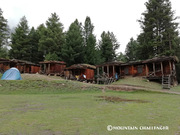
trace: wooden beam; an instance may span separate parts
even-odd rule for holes
[[[113,64],[113,77],[115,77],[115,66]]]
[[[99,67],[97,67],[97,75],[99,75]]]
[[[102,75],[104,72],[104,66],[102,66]]]
[[[50,75],[50,62],[48,65],[48,72]]]
[[[121,65],[119,69],[120,71],[119,70],[120,73],[120,77],[121,75],[121,71],[122,73]]]
[[[170,72],[170,76],[172,73],[172,68],[171,61],[169,61]]]
[[[173,70],[176,71],[176,69],[174,61],[173,61],[172,65],[173,63]]]
[[[109,78],[109,64],[107,67],[107,72]]]
[[[161,61],[161,69],[162,77],[164,75],[163,68],[163,63]]]
[[[153,64],[153,69],[154,75],[156,75],[155,64],[154,62]]]
[[[26,73],[26,65],[24,65],[24,73]]]
[[[147,77],[149,73],[148,72],[148,68],[147,64],[145,64],[146,72],[146,77]]]
[[[40,64],[40,74],[42,71],[42,64]]]
[[[44,72],[46,75],[46,64],[44,64]]]

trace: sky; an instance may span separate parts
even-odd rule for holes
[[[124,52],[127,44],[132,36],[135,40],[141,31],[140,25],[138,21],[136,21],[142,17],[142,13],[146,10],[145,3],[149,0],[0,0],[0,7],[3,11],[3,15],[8,21],[10,28],[16,27],[22,17],[26,16],[28,23],[30,27],[34,26],[35,28],[41,24],[46,22],[52,13],[56,12],[60,18],[60,22],[64,25],[64,30],[67,31],[71,23],[76,19],[83,24],[87,16],[91,17],[91,21],[95,27],[94,32],[98,40],[100,40],[100,36],[103,31],[108,31],[113,32],[117,39],[120,44],[120,49],[119,47],[118,52]],[[180,4],[180,0],[171,0],[172,8],[175,12],[175,16],[180,16],[180,8],[178,7]],[[180,20],[177,21],[180,22]]]

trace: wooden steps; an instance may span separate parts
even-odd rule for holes
[[[162,88],[165,89],[170,89],[171,87],[171,75],[167,75],[169,76],[162,76]]]

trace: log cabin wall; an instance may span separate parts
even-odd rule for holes
[[[146,76],[146,67],[143,63],[143,65],[135,65],[134,67],[133,76]]]
[[[57,64],[56,63],[52,69],[53,70],[57,73],[62,73],[60,72],[64,71],[64,68],[67,66],[65,65]]]
[[[20,73],[24,73],[24,66],[20,64],[17,64],[16,67],[20,72]]]
[[[120,73],[121,71],[121,76],[145,76],[146,74],[146,66],[144,64],[141,64],[137,65],[131,65],[121,66]]]
[[[86,75],[86,79],[89,80],[93,80],[94,78],[94,70],[92,69],[86,69],[84,74]]]
[[[94,75],[96,67],[92,65],[86,64],[75,64],[69,67],[65,68],[65,77],[68,79],[74,79],[92,81],[94,80]],[[85,79],[83,76],[84,74],[86,77]]]
[[[169,56],[163,56],[161,57],[157,57],[150,59],[142,61],[134,61],[127,63],[117,62],[116,63],[115,67],[118,67],[118,72],[120,75],[121,76],[142,76],[149,77],[147,76],[156,77],[161,77],[164,75],[171,75],[173,71],[174,73],[175,71],[175,63],[177,62],[176,57],[172,56],[168,57]],[[105,63],[101,65],[97,65],[97,74],[100,74],[100,71],[104,72],[110,75],[108,76],[111,77],[112,77],[115,72],[117,72],[117,69],[113,74],[112,67],[114,66],[112,66],[115,62],[110,62],[112,63]]]
[[[70,69],[65,71],[65,75],[67,78],[68,76],[69,78],[70,72],[72,76],[76,77],[77,76],[81,79],[85,79],[83,76],[83,75],[87,75],[86,76],[86,80],[93,80],[94,78],[94,70],[92,69]]]
[[[164,75],[168,75],[171,74],[170,71],[169,61],[165,61],[167,62],[163,62],[163,69]]]
[[[40,72],[39,70],[40,73],[51,74],[60,74],[65,71],[64,70],[66,67],[66,63],[65,62],[57,61],[45,61],[43,62],[39,62],[40,64]]]
[[[32,74],[37,73],[39,73],[40,67],[35,65],[31,65],[31,72]]]

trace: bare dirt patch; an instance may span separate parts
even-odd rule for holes
[[[101,99],[99,100],[104,100],[110,102],[130,102],[143,103],[148,103],[149,101],[142,100],[130,99],[124,99],[119,97],[111,96],[99,96],[97,97]]]
[[[60,77],[54,76],[50,76],[39,74],[30,74],[24,73],[26,74],[21,74],[23,80],[62,80],[62,78]]]

